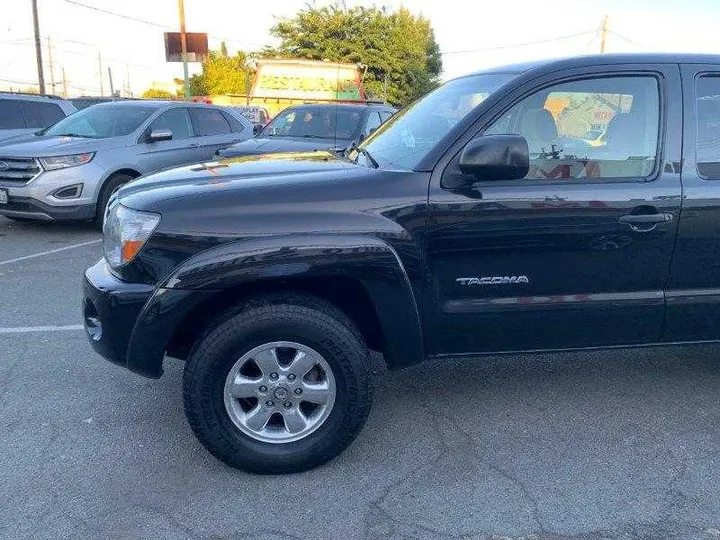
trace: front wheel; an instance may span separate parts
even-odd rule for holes
[[[273,474],[300,472],[320,465],[341,453],[358,434],[368,415],[372,401],[373,383],[367,347],[350,320],[332,305],[309,297],[287,295],[257,300],[226,316],[205,335],[192,351],[184,373],[184,404],[189,423],[201,443],[215,456],[231,466],[254,473]]]

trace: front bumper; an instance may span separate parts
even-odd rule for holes
[[[128,364],[127,355],[132,330],[143,308],[155,291],[152,285],[124,282],[112,275],[104,259],[86,270],[84,280],[83,318],[90,343],[98,353],[113,363],[132,369]]]
[[[95,216],[98,185],[105,172],[100,165],[93,160],[88,164],[76,167],[41,172],[26,184],[17,184],[0,181],[0,187],[8,192],[9,204],[0,206],[0,215],[45,221],[64,220],[86,220]],[[65,187],[81,185],[82,189],[77,197],[59,198],[54,195]]]

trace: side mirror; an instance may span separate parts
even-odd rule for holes
[[[147,138],[148,142],[151,143],[155,142],[171,140],[173,137],[172,131],[168,129],[158,129],[150,132]]]
[[[259,124],[254,124],[253,127],[253,135],[255,136],[259,134],[262,130],[264,126]]]
[[[515,180],[524,178],[529,172],[529,151],[527,141],[523,136],[514,134],[503,134],[501,135],[486,135],[470,141],[463,151],[460,157],[459,168],[463,174],[472,175],[480,181],[499,180]]]

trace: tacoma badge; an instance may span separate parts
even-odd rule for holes
[[[520,284],[522,283],[529,284],[529,280],[527,276],[522,275],[520,276],[505,276],[483,277],[467,277],[457,278],[456,281],[461,285],[469,286],[476,285],[501,285]]]

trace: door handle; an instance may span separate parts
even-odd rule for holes
[[[192,143],[188,145],[187,148],[195,149],[196,148],[200,148],[201,145],[198,143]]]
[[[624,223],[629,225],[631,229],[637,232],[648,232],[654,230],[658,224],[669,222],[673,220],[673,213],[652,213],[650,214],[631,214],[620,216],[619,222]]]

